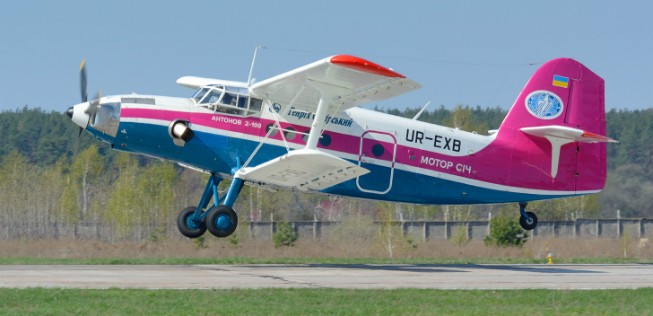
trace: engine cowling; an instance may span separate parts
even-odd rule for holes
[[[192,129],[188,126],[188,122],[181,120],[174,120],[169,126],[168,130],[169,134],[175,143],[176,145],[178,141],[183,141],[182,145],[192,139],[194,133]]]

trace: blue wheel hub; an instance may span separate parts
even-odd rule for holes
[[[185,221],[186,225],[189,229],[194,230],[199,229],[199,226],[194,219],[194,214],[189,214],[189,216],[187,216]]]
[[[216,220],[216,227],[221,230],[229,230],[232,226],[233,224],[231,220],[227,214],[222,214],[218,216]]]

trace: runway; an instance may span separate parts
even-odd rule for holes
[[[231,289],[254,288],[328,288],[373,289],[417,288],[440,289],[633,289],[653,286],[653,265],[531,265],[427,265],[394,264],[372,265],[280,264],[274,265],[0,265],[0,288],[29,288],[33,287],[103,289],[112,288],[167,289]]]

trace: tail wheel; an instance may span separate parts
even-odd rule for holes
[[[537,216],[532,212],[525,212],[526,216],[521,215],[519,221],[522,228],[526,230],[532,230],[537,226],[538,220]]]
[[[196,222],[194,216],[196,208],[191,206],[184,209],[179,213],[177,220],[177,226],[180,233],[186,237],[191,238],[197,238],[203,235],[207,229],[205,221]]]
[[[211,208],[208,212],[206,219],[206,224],[207,228],[214,236],[219,237],[226,237],[230,235],[234,232],[237,227],[238,223],[238,218],[234,210],[230,207],[224,205],[220,205]]]

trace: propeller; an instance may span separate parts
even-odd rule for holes
[[[86,63],[84,58],[80,65],[80,82],[81,98],[83,103],[88,101],[87,84],[87,80]],[[88,107],[83,112],[89,115],[89,122],[95,115],[98,109],[101,105],[100,100],[102,96],[102,92],[100,89],[91,102],[90,100]]]
[[[86,63],[84,58],[80,65],[80,85],[81,99],[82,103],[89,103],[84,110],[84,113],[88,115],[88,119],[87,126],[91,124],[91,121],[95,116],[101,104],[100,100],[102,96],[101,90],[99,90],[95,97],[89,102],[88,100],[87,85],[88,81],[87,80]],[[77,139],[75,148],[75,152],[77,152],[79,145],[80,140],[84,127],[80,126]],[[75,111],[74,107],[70,107],[65,113],[72,119],[74,115]]]

